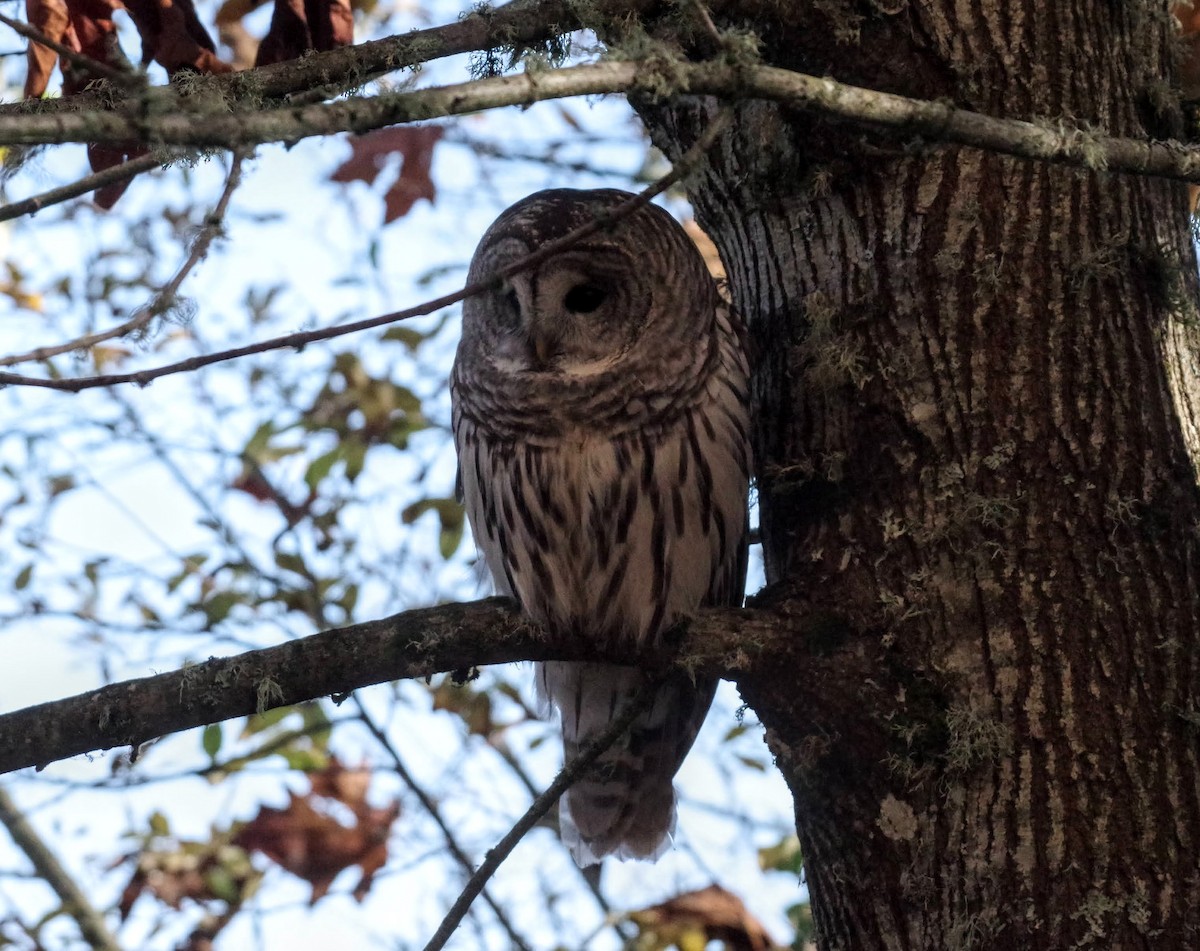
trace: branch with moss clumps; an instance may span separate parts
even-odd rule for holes
[[[706,95],[729,99],[761,99],[903,135],[922,136],[935,143],[952,143],[1033,160],[1200,183],[1200,150],[1177,143],[1113,137],[1060,122],[1035,122],[991,117],[942,103],[913,99],[764,65],[674,61],[666,64],[656,61],[607,62],[368,97],[356,97],[333,103],[232,114],[188,112],[186,100],[180,100],[179,109],[138,117],[107,111],[0,116],[0,145],[75,142],[120,145],[137,142],[153,145],[185,145],[230,148],[346,132],[360,133],[391,125],[574,96],[616,93],[665,96]]]
[[[630,647],[604,650],[585,641],[552,644],[507,599],[495,598],[408,611],[391,617],[324,632],[273,647],[190,665],[171,673],[114,684],[67,699],[46,703],[0,716],[0,773],[45,764],[81,753],[121,746],[136,746],[164,734],[331,695],[344,695],[359,687],[408,678],[424,678],[478,666],[532,660],[603,660],[630,663]],[[671,647],[638,653],[637,662],[647,670],[666,670],[676,666],[707,675],[728,675],[797,642],[791,628],[769,611],[725,609],[704,611],[673,633]]]

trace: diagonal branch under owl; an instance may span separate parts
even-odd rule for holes
[[[573,784],[577,783],[605,752],[615,745],[654,702],[664,679],[647,679],[604,729],[566,761],[557,776],[542,794],[538,796],[512,828],[487,854],[484,861],[472,876],[425,947],[424,951],[440,951],[465,916],[472,902],[513,849],[544,816]]]

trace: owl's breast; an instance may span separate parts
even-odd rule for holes
[[[738,436],[697,408],[669,427],[608,437],[573,426],[553,446],[529,442],[493,442],[473,427],[468,439],[458,432],[465,499],[476,540],[500,591],[516,597],[530,616],[555,636],[578,636],[640,642],[655,638],[674,622],[709,600],[738,573],[744,539],[747,480],[744,449],[736,446]]]

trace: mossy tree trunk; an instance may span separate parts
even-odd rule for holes
[[[796,661],[742,680],[792,791],[821,948],[1200,948],[1200,504],[1192,455],[1196,270],[1182,185],[1012,160],[978,151],[887,139],[765,103],[745,103],[693,194],[700,221],[718,244],[755,342],[759,493],[771,599],[805,621]],[[1180,109],[1170,87],[1172,30],[1166,4],[1149,0],[1015,0],[765,3],[721,4],[718,25],[752,21],[767,62],[998,115],[1092,124],[1116,135],[1179,136]],[[657,142],[674,156],[692,142],[716,105],[642,106]]]

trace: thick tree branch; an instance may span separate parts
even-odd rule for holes
[[[468,669],[473,666],[536,660],[604,659],[630,662],[630,651],[612,651],[600,658],[595,647],[586,643],[551,645],[507,600],[494,598],[409,611],[381,620],[336,629],[273,647],[189,666],[176,672],[114,684],[74,697],[26,708],[0,717],[0,773],[48,763],[81,753],[140,743],[164,734],[324,696],[343,694],[366,685]],[[677,651],[640,652],[639,661],[648,667],[678,663],[704,674],[729,674],[745,667],[762,649],[786,650],[787,630],[779,631],[779,616],[763,611],[725,609],[704,612],[688,624]]]
[[[1112,137],[1062,121],[1040,123],[991,117],[950,106],[867,89],[773,67],[719,62],[691,63],[661,60],[608,62],[494,78],[403,93],[351,98],[334,103],[242,113],[196,112],[164,90],[172,106],[136,116],[115,112],[82,112],[47,115],[0,116],[0,144],[35,144],[74,141],[107,144],[188,145],[226,148],[346,132],[360,133],[390,125],[573,96],[618,93],[663,96],[701,94],[733,99],[765,99],[844,120],[1015,156],[1096,169],[1164,177],[1200,183],[1200,151],[1175,143]]]
[[[459,54],[502,48],[524,50],[584,27],[572,0],[516,0],[495,9],[479,9],[455,22],[313,54],[275,64],[203,79],[206,91],[229,100],[265,102],[317,90],[332,96],[339,90],[351,89],[388,73]],[[56,100],[42,100],[34,105],[38,113],[73,112],[99,103],[97,93],[85,93]],[[593,0],[592,12],[601,16],[626,15],[649,7],[652,0]],[[28,103],[0,106],[0,114],[27,114],[31,109]]]

